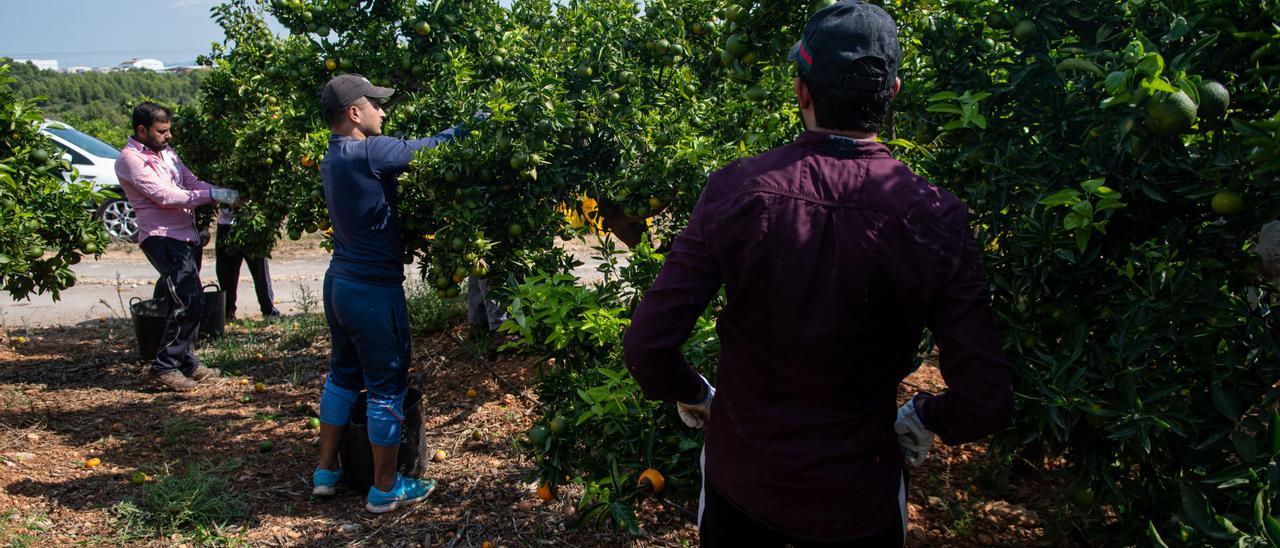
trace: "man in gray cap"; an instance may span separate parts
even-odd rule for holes
[[[407,169],[416,150],[430,148],[466,134],[460,126],[419,140],[403,140],[380,135],[384,113],[380,103],[394,94],[394,89],[375,86],[358,74],[348,74],[332,78],[323,89],[322,108],[332,133],[320,170],[333,233],[334,253],[323,284],[323,303],[332,341],[330,368],[320,402],[320,458],[313,477],[315,495],[332,495],[342,475],[337,458],[340,440],[361,388],[367,391],[367,427],[373,455],[374,480],[367,497],[366,509],[377,514],[424,500],[435,487],[435,480],[402,477],[396,470],[411,353],[407,306],[404,290],[403,244],[397,209],[397,177]]]
[[[854,0],[844,0],[815,13],[790,57],[799,72],[794,86],[806,130],[791,144],[731,164],[710,176],[686,229],[674,241],[661,272],[636,309],[624,340],[627,366],[649,398],[674,402],[688,427],[706,428],[700,525],[702,546],[902,546],[906,529],[906,467],[921,465],[936,433],[947,444],[975,440],[1005,427],[1012,413],[1012,378],[1001,346],[979,253],[962,201],[909,171],[876,137],[900,84],[897,76],[900,54],[895,23],[882,8]],[[723,285],[727,299],[716,324],[721,346],[715,389],[679,353],[695,322]],[[942,395],[920,394],[897,407],[897,385],[910,373],[925,326],[940,346],[940,368],[950,390]]]

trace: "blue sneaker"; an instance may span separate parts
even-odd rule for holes
[[[419,502],[427,498],[436,486],[436,481],[431,479],[422,480],[405,477],[397,473],[396,481],[390,492],[381,491],[375,486],[371,486],[367,497],[366,510],[372,513],[385,513]]]
[[[342,472],[341,467],[333,471],[317,468],[313,474],[313,495],[322,496],[330,496],[335,494],[337,484],[342,479]]]

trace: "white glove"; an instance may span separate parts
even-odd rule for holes
[[[1271,279],[1280,278],[1280,221],[1271,221],[1262,227],[1259,235],[1257,244],[1254,249],[1262,258],[1264,274]]]
[[[220,188],[215,188],[210,191],[211,198],[220,203],[228,205],[236,205],[240,200],[240,196],[238,191],[232,189]]]
[[[488,120],[491,118],[492,114],[486,110],[481,109],[483,110],[479,110],[473,114],[473,118],[479,121],[483,122]]]
[[[899,444],[908,464],[913,467],[918,467],[923,463],[933,443],[935,435],[924,427],[917,413],[913,398],[898,408],[894,429],[897,434]]]
[[[704,427],[710,416],[710,408],[715,392],[715,390],[703,376],[699,375],[704,385],[706,392],[705,398],[702,402],[695,404],[689,404],[677,402],[678,413],[681,419],[688,427],[700,429]]]

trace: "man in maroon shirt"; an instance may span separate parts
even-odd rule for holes
[[[896,78],[900,55],[895,24],[881,8],[854,0],[844,0],[814,14],[790,57],[797,66],[796,95],[807,130],[791,144],[733,163],[711,175],[686,229],[675,240],[662,271],[637,308],[624,341],[627,365],[649,398],[676,402],[682,419],[692,427],[706,426],[700,529],[703,546],[901,546],[905,531],[905,463],[920,464],[935,434],[948,444],[976,440],[1004,428],[1012,414],[1012,376],[1001,346],[979,253],[963,202],[916,175],[892,156],[876,135],[901,82]],[[727,297],[717,323],[721,351],[715,389],[686,362],[679,350],[696,320],[723,284]],[[942,395],[920,394],[895,411],[897,386],[910,371],[925,326],[940,347],[940,369],[950,389]]]

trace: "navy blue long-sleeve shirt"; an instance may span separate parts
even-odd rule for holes
[[[722,348],[715,381],[717,390],[705,436],[706,478],[740,510],[773,528],[816,541],[849,541],[884,529],[898,510],[897,497],[904,461],[894,433],[897,385],[910,371],[925,326],[929,328],[940,348],[940,368],[949,391],[923,400],[918,409],[923,423],[948,444],[974,440],[1004,428],[1012,414],[1012,374],[1000,342],[983,267],[964,204],[953,195],[928,183],[893,158],[885,145],[809,131],[793,143],[732,164],[711,175],[686,229],[675,239],[662,270],[638,306],[624,340],[627,366],[650,399],[693,402],[703,383],[679,352],[696,320],[723,284],[727,298],[716,325]]]
[[[334,250],[328,273],[358,281],[388,285],[400,285],[404,280],[402,255],[404,251],[397,211],[398,197],[396,178],[405,171],[417,150],[434,147],[449,140],[465,135],[465,129],[454,127],[431,137],[414,140],[406,140],[383,136],[373,136],[362,140],[331,134],[328,150],[320,166],[326,203],[333,229]]]

